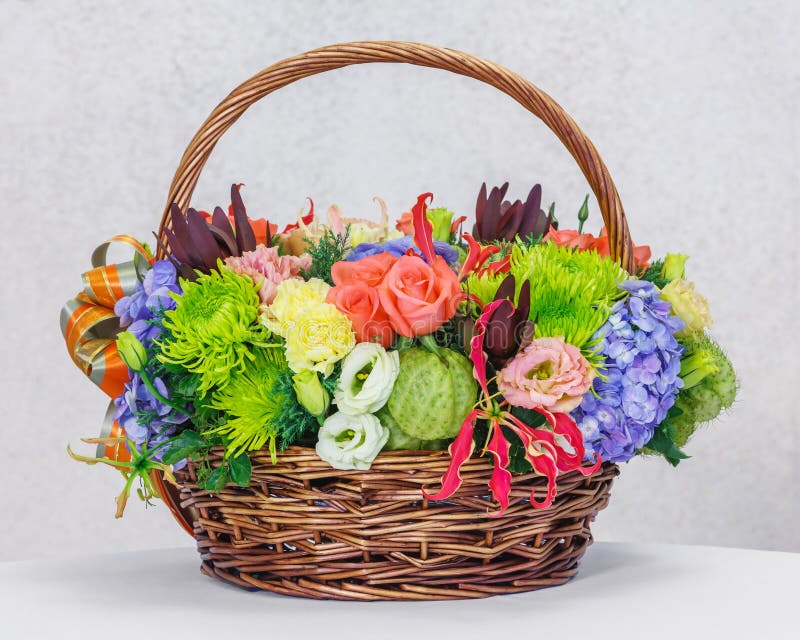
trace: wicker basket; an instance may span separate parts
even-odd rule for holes
[[[422,499],[421,488],[436,486],[450,461],[447,451],[381,453],[368,471],[335,471],[310,449],[293,447],[280,454],[275,466],[268,455],[253,454],[253,474],[250,488],[230,486],[213,495],[198,488],[193,464],[177,474],[179,488],[164,486],[164,497],[180,521],[196,538],[204,572],[243,587],[306,597],[354,600],[419,600],[473,598],[532,590],[564,583],[577,573],[578,562],[591,541],[590,522],[606,504],[617,466],[607,464],[589,478],[573,472],[558,477],[558,496],[550,508],[535,511],[528,501],[532,489],[544,489],[544,479],[533,474],[514,478],[509,509],[500,517],[489,516],[492,506],[487,486],[492,467],[485,458],[471,459],[463,468],[461,489],[447,501],[432,502]],[[234,90],[212,113],[189,144],[173,180],[161,224],[162,233],[171,203],[186,209],[200,173],[218,140],[251,104],[270,93],[301,78],[353,64],[372,62],[406,63],[442,69],[481,80],[505,92],[548,125],[577,161],[597,198],[607,228],[612,257],[631,270],[632,247],[624,214],[614,183],[593,145],[572,119],[552,99],[529,82],[506,69],[469,54],[428,45],[400,42],[364,42],[330,46],[289,58],[262,71]]]

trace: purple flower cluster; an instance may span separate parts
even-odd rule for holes
[[[169,260],[156,261],[142,281],[137,283],[135,290],[132,294],[121,299],[116,303],[114,311],[120,320],[120,326],[127,329],[147,348],[151,346],[153,341],[161,334],[160,318],[163,311],[175,309],[176,303],[169,293],[181,293],[176,268]]]
[[[387,252],[397,257],[401,257],[407,253],[408,249],[413,249],[416,254],[423,258],[421,251],[414,244],[413,236],[407,235],[402,237],[377,244],[369,243],[363,243],[356,246],[345,258],[346,261],[357,261],[363,258],[385,252]],[[434,250],[436,254],[441,256],[450,266],[458,263],[459,255],[455,248],[446,242],[438,241],[434,241]]]
[[[600,352],[605,356],[605,380],[596,379],[594,385],[595,394],[587,393],[579,407],[571,413],[583,433],[588,458],[598,452],[605,461],[617,462],[627,461],[652,438],[655,429],[664,419],[683,383],[679,377],[681,357],[684,349],[673,336],[685,327],[683,320],[671,314],[671,304],[660,298],[660,292],[651,282],[632,280],[619,285],[630,294],[612,307],[610,317],[595,335]]]
[[[150,449],[178,434],[178,426],[188,420],[188,415],[162,403],[151,393],[138,374],[134,373],[125,387],[125,391],[114,400],[116,407],[115,418],[125,430],[126,436],[136,444],[140,451],[144,443]],[[152,384],[164,398],[170,399],[167,388],[161,378],[155,377]],[[152,457],[160,461],[167,448],[166,446]],[[176,470],[185,466],[186,460],[173,465]]]
[[[137,283],[135,291],[117,302],[114,310],[119,319],[121,328],[126,328],[149,350],[161,333],[163,312],[175,308],[176,304],[170,293],[181,293],[176,268],[169,260],[162,260],[154,263],[141,282]],[[149,450],[178,433],[178,426],[188,420],[188,415],[164,404],[154,397],[138,373],[132,373],[131,379],[125,386],[125,391],[114,400],[116,407],[115,418],[125,430],[126,436],[132,440],[139,450],[145,442]],[[154,386],[163,397],[170,399],[167,387],[161,378],[155,376],[152,380]],[[166,448],[153,456],[160,461]],[[184,460],[174,468],[185,465]]]

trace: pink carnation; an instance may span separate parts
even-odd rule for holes
[[[536,339],[516,355],[498,374],[498,387],[510,404],[530,409],[543,408],[553,412],[569,412],[579,405],[583,396],[591,387],[595,372],[576,346],[565,343],[562,337],[554,338],[548,337]]]
[[[228,257],[225,261],[226,266],[238,274],[249,276],[258,286],[260,282],[259,296],[262,303],[268,305],[273,302],[277,292],[277,287],[282,281],[290,279],[302,279],[301,271],[311,267],[311,257],[306,254],[300,256],[284,255],[278,255],[278,248],[258,245],[255,250],[243,253],[241,257]]]

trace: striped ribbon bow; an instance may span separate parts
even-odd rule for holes
[[[119,355],[116,344],[116,338],[121,329],[118,318],[114,312],[114,306],[117,301],[134,292],[136,285],[154,260],[147,249],[135,239],[126,235],[117,235],[96,248],[91,257],[92,268],[82,275],[84,289],[63,306],[60,317],[60,326],[71,358],[84,374],[112,399],[121,394],[129,378],[129,371]],[[134,250],[133,259],[117,264],[107,264],[108,247],[113,243],[124,243]],[[124,430],[114,419],[114,406],[112,402],[105,417],[101,437],[116,437],[124,435]],[[110,446],[99,445],[97,455],[107,457],[113,460],[130,460],[130,454],[124,446],[117,444]]]

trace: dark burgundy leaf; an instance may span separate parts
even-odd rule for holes
[[[200,255],[201,259],[200,264],[192,265],[205,270],[209,270],[217,268],[217,259],[221,257],[220,248],[210,230],[208,224],[203,217],[195,210],[190,208],[187,213],[187,219],[188,227],[194,249]]]
[[[239,185],[234,184],[231,188],[231,203],[233,210],[237,245],[241,254],[242,252],[255,250],[256,246],[255,236],[248,219],[245,207],[239,192]]]
[[[213,213],[212,222],[209,228],[217,241],[224,248],[226,255],[239,255],[234,233],[228,218],[220,207],[216,207]]]
[[[540,184],[536,184],[532,188],[524,205],[524,213],[523,220],[520,226],[520,236],[526,238],[531,235],[537,237],[542,233],[540,219],[544,218],[541,212],[541,200],[542,192]]]

